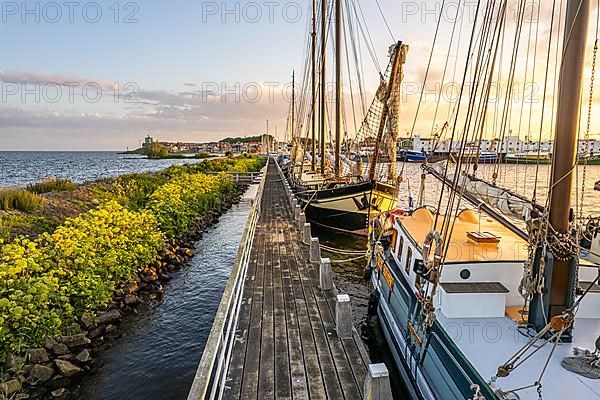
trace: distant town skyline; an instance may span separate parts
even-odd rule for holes
[[[299,93],[309,28],[311,1],[255,2],[196,2],[176,0],[171,2],[91,2],[43,3],[32,1],[3,3],[1,13],[3,59],[0,63],[0,150],[119,150],[136,147],[146,134],[168,141],[214,141],[230,136],[250,136],[266,133],[266,119],[270,121],[269,133],[282,139],[286,131],[292,69],[296,72]],[[447,45],[456,9],[449,1],[441,11],[441,1],[421,2],[379,0],[359,3],[375,54],[369,56],[363,48],[364,97],[370,102],[379,82],[377,70],[371,64],[371,57],[385,65],[388,47],[396,39],[411,45],[406,66],[400,133],[401,137],[411,130],[435,31],[437,16],[442,15],[439,39],[435,47],[424,98],[414,133],[429,137],[445,60],[448,56]],[[465,0],[460,13],[465,36],[476,2]],[[347,130],[353,132],[349,85],[345,83]],[[544,40],[550,33],[542,22],[539,26],[539,54],[543,54]],[[540,56],[533,69],[537,77],[543,77],[544,64]],[[537,137],[538,128],[525,125],[520,132]],[[592,119],[592,137],[596,137],[600,122],[595,115]],[[516,91],[526,96],[524,71]],[[446,79],[443,92],[451,97],[453,80]],[[540,20],[550,19],[546,4],[539,10]],[[543,128],[545,137],[550,134],[552,121],[548,117]],[[452,100],[442,97],[442,110],[450,109]],[[532,113],[540,113],[540,104],[538,92]],[[588,72],[584,88],[587,95],[590,76]],[[515,133],[522,121],[513,121]],[[590,37],[590,55],[594,40]]]

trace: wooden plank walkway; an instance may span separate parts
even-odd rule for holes
[[[234,345],[229,365],[223,398],[244,400],[259,399],[361,399],[363,395],[363,386],[369,360],[359,337],[355,332],[352,338],[340,339],[335,331],[335,316],[336,294],[335,290],[324,292],[318,287],[318,265],[309,263],[309,247],[303,244],[276,165],[271,159],[268,166],[261,208],[262,212],[256,230],[245,285]]]

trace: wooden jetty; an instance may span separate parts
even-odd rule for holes
[[[257,198],[249,218],[232,273],[225,291],[188,397],[189,400],[218,399],[391,399],[388,371],[383,364],[371,364],[362,342],[352,324],[350,300],[347,295],[338,293],[332,281],[330,261],[320,257],[318,239],[310,237],[310,227],[275,161],[270,159],[257,192]]]

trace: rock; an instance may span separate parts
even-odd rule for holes
[[[19,369],[22,363],[20,359],[10,352],[7,356],[7,357],[5,365],[7,370],[15,370]]]
[[[138,303],[137,297],[135,295],[131,294],[125,296],[125,304],[129,305],[133,305]]]
[[[88,337],[93,340],[102,335],[103,331],[102,332],[102,328],[94,328],[88,333]]]
[[[161,273],[159,276],[160,280],[165,281],[170,280],[171,278],[170,274],[166,273]]]
[[[82,346],[90,344],[91,342],[89,338],[87,338],[86,333],[80,333],[80,334],[68,336],[62,336],[57,338],[57,341],[64,344],[70,348]]]
[[[48,350],[53,351],[55,346],[59,343],[55,340],[51,338],[47,338],[45,342],[45,348]]]
[[[47,350],[43,348],[37,348],[35,349],[31,349],[27,351],[27,354],[29,362],[35,364],[45,363],[49,361],[49,356]]]
[[[50,381],[49,380],[45,386],[49,388],[51,390],[55,390],[61,388],[67,387],[71,384],[71,380],[68,378],[64,377],[60,375],[56,375]]]
[[[29,396],[28,399],[44,399],[48,397],[47,394],[48,390],[43,387],[32,387],[27,389],[27,395]]]
[[[9,397],[13,394],[17,392],[21,389],[21,382],[17,379],[13,379],[8,381],[1,384],[0,385],[0,392]]]
[[[33,383],[44,383],[51,379],[55,372],[53,368],[38,364],[34,364],[28,374],[29,381]]]
[[[89,330],[93,328],[95,325],[95,319],[91,313],[85,312],[81,317],[80,321],[82,326],[85,330]]]
[[[190,258],[194,256],[194,254],[192,250],[188,248],[184,250],[186,251],[184,252],[185,256],[190,257]]]
[[[62,356],[68,354],[69,354],[69,350],[67,346],[63,343],[57,343],[53,348],[52,350],[55,355],[58,356]]]
[[[83,350],[75,356],[75,359],[80,362],[83,363],[87,363],[91,361],[91,357],[89,351],[86,349]]]
[[[151,270],[150,272],[143,276],[142,276],[141,280],[147,283],[152,282],[158,280],[158,276],[155,271],[153,271]]]
[[[69,361],[57,359],[55,363],[61,374],[65,377],[71,377],[78,374],[78,373],[82,372],[82,369],[78,367]]]
[[[129,294],[136,294],[139,289],[138,283],[135,281],[132,282],[126,286],[125,292]]]
[[[105,333],[109,334],[110,333],[115,331],[116,329],[115,325],[109,324],[105,327]]]
[[[113,309],[105,313],[99,315],[98,318],[99,323],[104,324],[106,324],[118,321],[121,319],[121,313],[117,310]]]
[[[52,398],[57,399],[68,399],[70,395],[70,392],[65,388],[60,388],[51,392],[51,394]]]

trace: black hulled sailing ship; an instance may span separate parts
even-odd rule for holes
[[[333,155],[327,151],[325,135],[326,129],[325,71],[326,1],[321,3],[321,60],[319,151],[317,151],[316,118],[316,75],[317,65],[315,45],[316,26],[313,13],[312,56],[311,136],[310,145],[313,151],[307,151],[307,140],[295,139],[292,160],[292,168],[287,176],[309,221],[318,226],[342,232],[366,236],[370,214],[391,211],[397,206],[398,184],[395,164],[397,147],[400,88],[403,77],[403,67],[409,47],[399,41],[390,48],[388,69],[381,77],[381,84],[376,97],[373,101],[353,142],[342,138],[342,81],[341,76],[342,62],[342,32],[343,22],[342,0],[335,1],[336,30],[336,75],[335,124],[335,137],[332,145]],[[362,160],[358,156],[352,161],[349,150],[368,139],[375,144],[369,158],[368,173],[363,175]],[[379,163],[382,155],[395,162]],[[347,150],[344,155],[341,150],[342,145]],[[316,10],[316,0],[312,5]],[[333,168],[328,168],[329,160]]]

